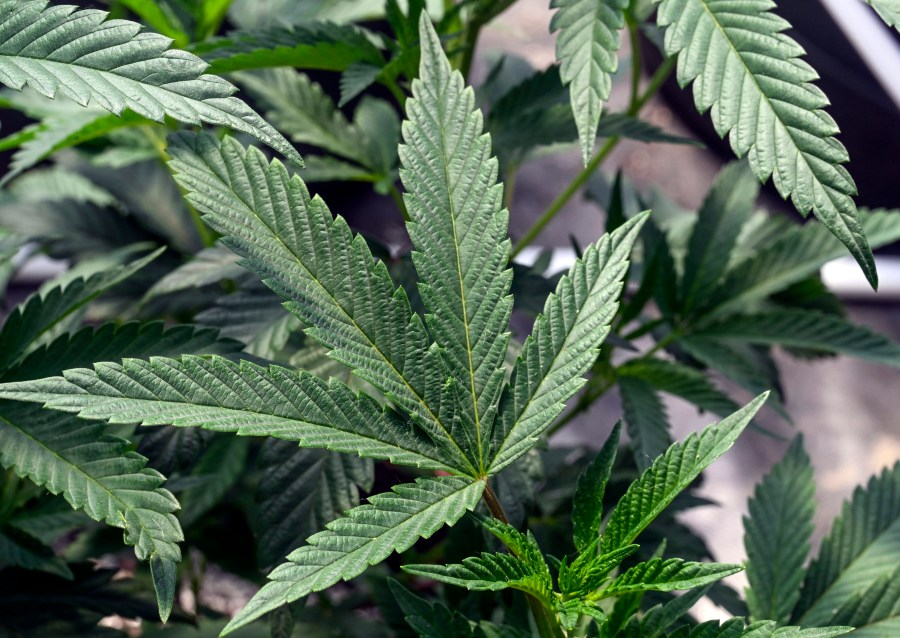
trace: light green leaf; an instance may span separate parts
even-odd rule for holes
[[[603,507],[603,499],[607,483],[611,474],[619,443],[621,428],[621,423],[617,423],[598,454],[579,476],[573,498],[572,515],[573,537],[575,547],[579,552],[583,552],[598,539]]]
[[[775,465],[756,487],[754,495],[748,502],[749,516],[744,517],[744,544],[747,554],[747,576],[750,586],[745,593],[751,617],[756,620],[774,620],[781,624],[786,624],[799,597],[813,530],[813,518],[815,511],[815,486],[812,467],[803,447],[802,436],[797,436],[781,461]],[[851,623],[828,623],[844,625]]]
[[[875,9],[875,10],[888,25],[900,29],[900,0],[864,0],[871,6]]]
[[[558,32],[556,43],[556,57],[561,62],[560,74],[564,83],[570,85],[572,110],[577,124],[584,164],[588,164],[592,153],[603,102],[608,99],[611,88],[611,77],[618,67],[617,55],[620,44],[619,32],[624,25],[628,0],[551,0],[551,9],[558,9],[551,21],[551,32]]]
[[[158,256],[163,248],[127,265],[113,268],[98,273],[86,278],[79,278],[64,285],[51,288],[45,292],[37,292],[13,310],[0,330],[0,342],[4,344],[0,354],[0,370],[8,369],[19,362],[28,353],[30,346],[64,320],[114,285],[128,278]]]
[[[223,633],[228,633],[285,604],[300,599],[313,592],[322,590],[342,580],[348,580],[359,575],[370,565],[377,564],[393,553],[405,551],[420,538],[427,538],[446,525],[452,525],[477,504],[485,485],[483,481],[454,477],[430,477],[394,487],[392,492],[372,496],[368,503],[350,510],[345,517],[330,522],[326,530],[311,537],[307,544],[288,556],[288,561],[275,569],[269,576],[269,581],[228,625]]]
[[[488,467],[486,444],[504,379],[504,362],[509,341],[508,325],[512,307],[510,292],[512,272],[509,268],[508,213],[502,206],[502,184],[498,183],[497,160],[491,157],[490,137],[482,133],[482,115],[475,105],[474,92],[465,86],[461,73],[452,70],[428,15],[423,12],[420,22],[421,57],[420,78],[413,82],[411,98],[406,102],[407,120],[402,127],[404,141],[399,150],[401,165],[400,175],[407,192],[404,197],[411,221],[407,227],[415,249],[413,260],[420,277],[419,290],[428,312],[426,321],[452,379],[450,400],[457,402],[458,439],[480,473]]]
[[[195,44],[191,51],[205,60],[210,65],[209,72],[219,74],[243,70],[277,67],[289,67],[335,71],[344,71],[352,64],[364,61],[380,67],[384,62],[382,55],[365,30],[352,25],[340,25],[329,22],[310,21],[294,26],[274,26],[260,29],[233,32],[226,36]]]
[[[332,350],[331,356],[354,370],[355,374],[385,392],[399,407],[408,412],[440,447],[444,456],[453,466],[466,467],[471,465],[450,435],[450,423],[440,412],[441,390],[446,378],[420,318],[413,314],[402,288],[395,288],[383,263],[375,261],[363,237],[353,235],[343,218],[333,217],[321,198],[311,198],[299,176],[291,177],[279,162],[269,163],[258,149],[243,147],[230,137],[220,142],[208,136],[176,135],[170,147],[176,180],[185,188],[189,201],[204,214],[204,220],[223,235],[222,242],[242,257],[240,264],[261,276],[266,284],[289,302],[285,305],[306,325],[306,333]]]
[[[643,471],[650,467],[654,459],[661,455],[672,443],[669,422],[666,409],[660,397],[650,383],[639,377],[621,376],[617,384],[622,404],[622,408],[630,439],[630,443],[635,461],[639,470]]]
[[[172,270],[154,284],[147,292],[144,297],[145,301],[159,296],[190,289],[202,287],[229,279],[236,279],[245,274],[247,270],[237,265],[238,255],[219,244],[203,249],[182,265]]]
[[[720,136],[728,135],[735,156],[748,155],[753,172],[762,182],[771,178],[782,197],[789,197],[801,215],[811,211],[852,252],[872,286],[878,287],[875,266],[853,199],[857,188],[843,165],[849,159],[845,148],[833,137],[840,131],[823,109],[829,101],[813,83],[819,76],[802,58],[803,48],[783,32],[791,26],[771,11],[776,4],[770,0],[743,0],[733,3],[721,3],[714,0],[662,0],[657,15],[659,25],[666,28],[665,48],[668,55],[678,55],[678,80],[683,86],[693,81],[696,106],[702,112],[711,109],[712,122]]]
[[[319,447],[433,469],[461,471],[442,459],[440,450],[426,442],[410,423],[365,395],[357,394],[345,384],[335,379],[324,381],[304,371],[299,373],[277,366],[266,368],[244,361],[239,364],[217,357],[184,356],[181,360],[158,357],[149,360],[125,359],[122,364],[97,363],[94,370],[80,369],[65,371],[66,376],[0,385],[0,397],[42,403],[52,408],[77,413],[84,418],[107,420],[112,423],[192,427],[251,436],[267,436],[295,441],[306,447]]]
[[[830,533],[821,544],[818,554],[809,565],[798,604],[794,610],[792,621],[808,625],[819,625],[828,621],[836,609],[857,593],[869,587],[880,578],[893,572],[900,559],[900,461],[892,467],[872,478],[866,487],[858,487],[850,500],[844,503],[841,514],[835,521]]]
[[[751,217],[759,190],[759,184],[744,163],[734,163],[721,170],[698,212],[689,242],[684,264],[680,312],[685,315],[691,315],[697,306],[702,308],[708,301],[708,291],[714,289],[723,277],[742,229]]]
[[[341,76],[340,83],[340,97],[338,105],[341,108],[358,96],[375,82],[382,71],[381,67],[365,62],[355,62],[348,67]]]
[[[698,336],[748,343],[803,348],[838,354],[844,354],[879,363],[896,367],[900,366],[900,346],[886,337],[861,326],[856,325],[840,317],[807,310],[774,310],[758,314],[734,316],[697,331]]]
[[[93,519],[124,530],[124,542],[134,546],[138,559],[151,562],[154,573],[160,614],[164,621],[171,609],[175,586],[175,565],[182,557],[177,543],[183,540],[181,529],[173,513],[180,506],[175,498],[161,487],[165,477],[146,466],[146,459],[130,450],[128,441],[104,434],[104,425],[80,421],[69,415],[46,411],[37,406],[4,401],[0,405],[0,463],[55,494],[62,494],[73,508],[80,509]]]
[[[84,107],[93,104],[119,116],[126,108],[154,121],[163,122],[166,116],[190,124],[206,123],[225,126],[252,135],[281,153],[292,162],[302,165],[299,154],[280,134],[233,94],[236,89],[224,79],[204,74],[206,66],[202,60],[184,51],[168,49],[172,41],[158,34],[142,33],[140,24],[122,20],[106,20],[107,13],[95,10],[79,10],[71,5],[47,6],[46,0],[6,0],[0,7],[0,82],[17,90],[29,86],[47,97],[66,96]]]
[[[636,480],[632,483],[613,511],[601,540],[601,552],[607,553],[628,545],[711,463],[727,451],[763,404],[767,395],[763,394],[732,415],[698,433],[691,434],[683,441],[674,444],[660,457]]]
[[[43,202],[69,200],[107,207],[113,207],[117,205],[115,197],[107,191],[79,173],[67,169],[61,166],[53,166],[46,168],[41,168],[30,171],[9,184],[8,189],[13,194],[21,201],[33,202],[38,201]]]
[[[625,594],[649,591],[672,591],[685,590],[706,585],[743,570],[742,566],[729,564],[689,562],[677,558],[667,559],[655,558],[648,561],[639,563],[614,579],[609,585],[589,597],[595,600],[612,596],[620,596]]]
[[[275,564],[313,534],[360,502],[360,490],[371,491],[374,479],[374,466],[371,460],[343,454],[299,448],[289,442],[270,439],[264,443],[258,460],[261,475],[256,494],[260,563],[264,566]]]
[[[608,333],[610,323],[618,307],[618,300],[633,244],[648,216],[643,213],[587,248],[582,257],[559,282],[555,293],[548,297],[542,314],[536,319],[532,333],[526,340],[510,381],[501,398],[500,415],[492,434],[494,456],[490,466],[491,473],[496,473],[531,448],[562,411],[567,400],[585,383],[582,377],[595,361],[599,348]]]

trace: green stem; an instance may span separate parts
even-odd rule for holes
[[[608,138],[605,144],[585,167],[553,202],[532,227],[522,237],[511,253],[511,259],[518,255],[522,250],[531,243],[587,181],[593,173],[615,148],[622,138],[617,136]],[[667,58],[657,70],[652,77],[643,93],[637,97],[632,99],[627,113],[633,116],[637,115],[640,111],[657,92],[668,77],[675,65],[675,58]]]
[[[468,79],[475,53],[478,39],[483,24],[479,19],[475,18],[467,25],[464,37],[462,59],[459,69],[464,78]]]
[[[561,628],[554,620],[543,603],[534,597],[526,594],[527,601],[537,627],[540,638],[564,638]],[[487,507],[492,516],[504,523],[509,524],[509,520],[498,498],[492,488],[487,478],[485,478],[485,488],[482,496]]]
[[[393,77],[388,76],[378,80],[382,85],[388,89],[403,111],[405,109],[405,103],[408,95],[402,90]]]
[[[391,184],[389,191],[390,195],[395,203],[403,218],[404,222],[410,222],[411,220],[403,198],[395,184]]]
[[[629,108],[629,113],[636,113],[635,106],[639,97],[639,93],[642,65],[642,55],[637,22],[631,17],[630,12],[626,12],[626,19],[632,53],[631,68],[631,94]]]
[[[511,165],[507,169],[504,181],[504,206],[508,211],[511,210],[514,196],[517,168]]]
[[[619,141],[620,137],[611,137],[578,175],[570,183],[563,192],[558,195],[543,214],[518,242],[512,251],[510,259],[514,258],[537,237],[574,195],[587,181],[600,164],[608,157]]]

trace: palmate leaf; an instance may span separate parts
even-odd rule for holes
[[[677,558],[665,559],[655,558],[636,565],[617,577],[607,586],[589,597],[595,599],[647,591],[670,591],[685,590],[706,585],[743,570],[742,566],[729,564],[689,562]]]
[[[196,44],[191,51],[210,64],[210,72],[218,74],[244,70],[275,67],[290,67],[336,71],[345,71],[352,63],[367,62],[380,67],[384,62],[381,53],[365,30],[352,25],[342,25],[326,22],[308,21],[301,25],[291,26],[273,26],[267,28],[232,32],[227,36]]]
[[[648,470],[632,483],[613,511],[601,540],[601,552],[607,553],[628,545],[711,463],[728,450],[762,405],[767,395],[763,394],[732,415],[698,433],[691,434],[684,441],[673,444],[662,457],[657,458]]]
[[[751,616],[755,620],[774,620],[781,624],[786,624],[800,595],[800,588],[805,572],[804,566],[810,547],[815,509],[815,487],[812,467],[803,447],[802,437],[798,436],[779,463],[775,465],[757,486],[748,504],[749,515],[743,518],[745,531],[744,544],[747,554],[747,576],[750,586],[746,593],[747,601]],[[828,623],[845,625],[851,623]]]
[[[120,363],[97,363],[94,370],[78,369],[65,371],[65,376],[4,385],[0,397],[42,403],[49,407],[112,423],[190,427],[255,436],[268,436],[297,442],[306,447],[318,447],[432,469],[457,472],[462,471],[443,460],[439,449],[423,440],[410,423],[391,410],[380,406],[372,398],[357,393],[335,378],[325,381],[303,371],[299,373],[277,366],[266,368],[244,361],[238,364],[219,357],[184,356],[181,360],[158,357],[149,360],[127,359]]]
[[[465,435],[465,448],[481,473],[488,467],[486,444],[504,378],[504,363],[509,341],[508,324],[512,309],[510,290],[513,271],[509,268],[508,213],[502,206],[503,187],[498,181],[498,164],[491,154],[490,136],[482,134],[483,116],[475,104],[474,90],[465,86],[461,73],[452,70],[428,15],[423,12],[420,22],[421,57],[420,76],[412,85],[412,98],[406,102],[407,121],[402,124],[403,142],[399,149],[401,165],[400,175],[407,192],[404,197],[411,221],[407,227],[415,249],[413,260],[420,278],[419,291],[428,310],[427,324],[455,383],[452,388]]]
[[[608,100],[611,87],[611,77],[617,68],[618,59],[617,54],[620,43],[619,32],[624,25],[627,0],[551,0],[551,9],[558,9],[551,21],[551,32],[558,31],[556,45],[556,57],[561,62],[560,75],[564,83],[570,85],[571,97],[571,106],[578,128],[583,160],[586,165],[590,161],[598,124],[600,120],[603,101]]]
[[[872,286],[878,286],[874,261],[853,200],[857,188],[842,164],[849,160],[845,148],[834,138],[839,128],[823,109],[828,103],[825,95],[811,83],[819,76],[802,59],[803,49],[784,32],[790,25],[770,11],[776,4],[770,0],[662,0],[657,15],[659,25],[666,28],[665,48],[668,55],[678,55],[678,80],[683,86],[693,81],[695,102],[701,112],[711,109],[712,122],[721,136],[728,134],[732,149],[739,158],[747,154],[754,174],[763,182],[771,178],[782,197],[789,197],[801,215],[812,212],[852,252]]]
[[[862,591],[884,576],[892,573],[896,568],[900,553],[897,549],[900,544],[900,461],[891,468],[872,478],[866,487],[858,487],[849,501],[844,503],[841,514],[835,521],[830,532],[821,545],[818,554],[809,565],[798,604],[794,610],[792,622],[805,625],[821,625],[830,619],[835,610],[856,594]]]
[[[183,541],[181,529],[173,513],[180,506],[175,498],[161,487],[165,477],[146,467],[146,458],[128,450],[128,441],[104,434],[104,425],[80,421],[69,415],[45,411],[36,406],[2,400],[0,404],[0,463],[55,494],[62,494],[73,508],[81,509],[92,518],[123,529],[126,543],[134,546],[138,559],[150,562],[158,599],[160,616],[165,620],[172,609],[175,586],[175,566],[181,557],[178,542]]]
[[[450,425],[441,413],[441,389],[446,380],[421,320],[413,314],[403,288],[395,288],[383,263],[375,261],[363,237],[353,235],[343,218],[334,218],[321,199],[311,197],[299,177],[290,177],[280,162],[269,164],[260,151],[227,138],[220,143],[212,137],[179,135],[170,143],[171,164],[177,181],[187,190],[187,197],[204,215],[205,221],[225,236],[221,241],[242,257],[241,265],[257,273],[269,287],[288,301],[287,307],[305,324],[307,333],[333,351],[330,356],[353,369],[356,375],[384,391],[391,400],[408,412],[439,446],[451,465],[464,468],[472,465],[450,436]]]
[[[871,6],[872,6],[879,15],[888,25],[900,29],[900,1],[896,0],[864,0]]]
[[[164,249],[160,249],[127,265],[106,270],[85,278],[78,278],[61,286],[54,287],[43,293],[36,293],[12,311],[0,331],[0,341],[4,344],[0,354],[0,370],[8,369],[20,361],[28,352],[30,346],[38,339],[88,303],[113,286],[129,277],[156,258]]]
[[[302,449],[288,442],[271,439],[265,442],[259,456],[259,466],[262,471],[256,494],[258,506],[259,546],[260,562],[264,567],[276,563],[315,532],[324,528],[326,524],[358,504],[361,490],[370,491],[374,480],[374,467],[371,460],[319,450]]]
[[[106,11],[80,10],[71,5],[47,6],[46,0],[6,0],[0,7],[0,82],[17,90],[29,86],[49,98],[61,94],[84,106],[93,104],[119,116],[125,108],[160,123],[166,116],[190,124],[206,123],[225,126],[251,135],[275,149],[292,161],[302,165],[302,161],[293,146],[243,102],[232,95],[236,89],[224,79],[204,74],[207,64],[188,52],[169,49],[171,40],[157,34],[141,33],[139,24],[123,20],[106,20]]]
[[[494,454],[490,469],[494,473],[507,466],[533,446],[541,435],[564,409],[564,404],[584,383],[582,377],[594,362],[599,348],[609,331],[609,326],[618,307],[618,299],[632,246],[648,216],[643,213],[587,248],[582,257],[559,282],[555,293],[548,297],[542,314],[536,319],[532,333],[527,339],[500,402],[500,415],[492,434]]]
[[[288,562],[277,567],[269,576],[269,581],[241,612],[226,626],[225,633],[232,631],[285,604],[299,599],[312,592],[322,590],[340,581],[354,578],[371,565],[377,564],[393,553],[405,551],[420,538],[427,538],[446,525],[452,525],[477,504],[485,485],[484,481],[458,477],[419,478],[415,483],[399,485],[390,492],[371,497],[368,503],[350,510],[345,517],[329,523],[326,530],[311,537],[307,544],[288,556]]]
[[[698,336],[745,343],[804,348],[823,352],[849,355],[862,359],[896,367],[900,366],[900,345],[883,336],[864,327],[856,325],[841,317],[808,310],[774,310],[757,314],[733,316],[697,331]]]

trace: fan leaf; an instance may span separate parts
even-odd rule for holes
[[[42,403],[52,408],[77,413],[84,418],[101,419],[112,423],[195,427],[250,436],[268,436],[297,442],[305,447],[318,447],[429,468],[455,472],[463,471],[440,459],[440,451],[422,440],[410,423],[365,395],[358,394],[337,379],[322,380],[304,371],[298,372],[277,366],[266,368],[244,361],[238,364],[219,357],[184,356],[181,360],[158,357],[149,360],[127,359],[121,363],[98,363],[93,370],[81,369],[67,370],[63,376],[0,386],[0,397]]]
[[[411,311],[404,289],[394,287],[384,263],[376,261],[362,236],[352,234],[342,217],[333,218],[322,199],[311,197],[299,177],[291,177],[279,162],[269,163],[257,148],[245,148],[233,139],[217,140],[208,136],[178,135],[170,145],[174,175],[207,223],[224,235],[222,242],[241,256],[243,266],[258,274],[270,288],[287,300],[286,306],[306,327],[307,333],[332,351],[331,356],[353,370],[356,375],[382,390],[441,446],[451,465],[472,466],[450,435],[450,424],[441,412],[441,389],[447,379],[420,318]]]
[[[820,625],[828,621],[834,612],[852,596],[896,569],[900,544],[900,461],[889,469],[871,479],[866,487],[858,487],[849,501],[845,503],[829,534],[821,544],[818,554],[809,565],[792,621],[806,625]]]
[[[0,405],[0,463],[55,494],[62,494],[73,508],[80,509],[93,519],[124,530],[124,542],[134,546],[138,559],[151,562],[161,618],[165,620],[172,608],[175,586],[175,565],[182,558],[178,544],[183,538],[181,529],[173,513],[180,506],[175,498],[161,487],[165,477],[146,466],[146,459],[130,450],[128,441],[105,434],[103,424],[80,421],[69,415],[46,411],[38,406],[2,401]]]
[[[620,44],[619,32],[624,26],[628,0],[552,0],[550,9],[558,9],[551,21],[550,32],[558,32],[556,42],[556,56],[561,64],[560,75],[564,84],[570,85],[571,107],[578,128],[583,160],[586,165],[590,160],[603,103],[609,98],[611,87],[611,77],[618,65],[617,55]]]
[[[617,577],[606,587],[590,597],[595,599],[647,591],[672,591],[685,590],[706,585],[743,570],[742,566],[729,564],[688,562],[677,558],[665,559],[655,558],[636,565]]]

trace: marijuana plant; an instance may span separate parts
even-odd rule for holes
[[[498,62],[477,92],[465,84],[479,30],[513,2],[450,2],[435,24],[421,0],[385,3],[386,35],[352,22],[369,15],[368,3],[112,1],[118,15],[130,12],[162,35],[142,33],[137,23],[90,9],[11,0],[0,3],[0,82],[13,89],[0,100],[37,121],[0,142],[15,153],[0,204],[0,282],[15,272],[14,255],[37,248],[76,265],[12,310],[0,332],[0,533],[0,631],[15,635],[107,635],[96,623],[107,614],[150,617],[146,600],[82,562],[115,546],[87,518],[121,530],[139,560],[148,562],[162,628],[145,623],[144,635],[180,635],[173,625],[213,614],[176,608],[176,591],[194,580],[180,543],[215,556],[248,579],[271,567],[266,583],[227,624],[202,622],[202,631],[254,632],[265,615],[273,636],[312,635],[528,636],[824,638],[848,633],[865,638],[890,636],[900,617],[896,540],[900,509],[899,464],[856,492],[808,568],[814,485],[800,438],[756,490],[746,521],[747,603],[721,581],[745,566],[712,562],[708,548],[673,515],[699,503],[697,479],[753,421],[764,402],[788,419],[772,347],[806,358],[847,354],[898,367],[900,345],[851,322],[817,274],[823,264],[849,248],[874,286],[877,280],[870,248],[900,239],[896,213],[857,211],[845,152],[801,51],[767,1],[661,0],[655,17],[667,59],[642,93],[635,63],[627,112],[605,114],[624,26],[639,57],[638,26],[654,36],[651,1],[552,0],[559,66],[531,74]],[[680,83],[694,83],[695,100],[744,161],[724,168],[695,216],[633,188],[622,175],[587,190],[607,211],[607,234],[582,249],[566,275],[547,277],[545,256],[530,268],[513,262],[625,136],[641,142],[689,143],[638,118],[676,62]],[[515,171],[538,151],[577,140],[586,167],[514,247],[506,236]],[[355,232],[306,186],[317,181],[362,181],[394,199],[413,249],[408,256]],[[619,390],[631,455],[619,454],[623,425],[617,425],[598,453],[544,447],[543,442],[612,388]],[[723,419],[673,443],[661,393],[676,395]],[[780,194],[823,223],[797,226],[754,210],[760,182],[771,177]],[[189,130],[180,124],[221,126],[257,139],[290,160],[287,166],[243,139]],[[698,624],[687,613],[704,596],[729,609],[732,619]],[[341,73],[339,103],[299,68]],[[756,397],[743,407],[715,385],[720,375]],[[534,319],[523,341],[509,331],[514,308]],[[219,74],[228,74],[267,115],[262,119]],[[365,598],[331,593],[354,578]],[[382,623],[352,613],[375,603]],[[424,582],[447,585],[429,599],[421,597]],[[892,3],[871,1],[892,25]],[[283,135],[309,149],[304,170],[297,150]],[[239,30],[218,36],[227,15]],[[208,530],[229,523],[229,537]],[[167,328],[159,319],[194,322]],[[357,103],[351,119],[340,108]]]

